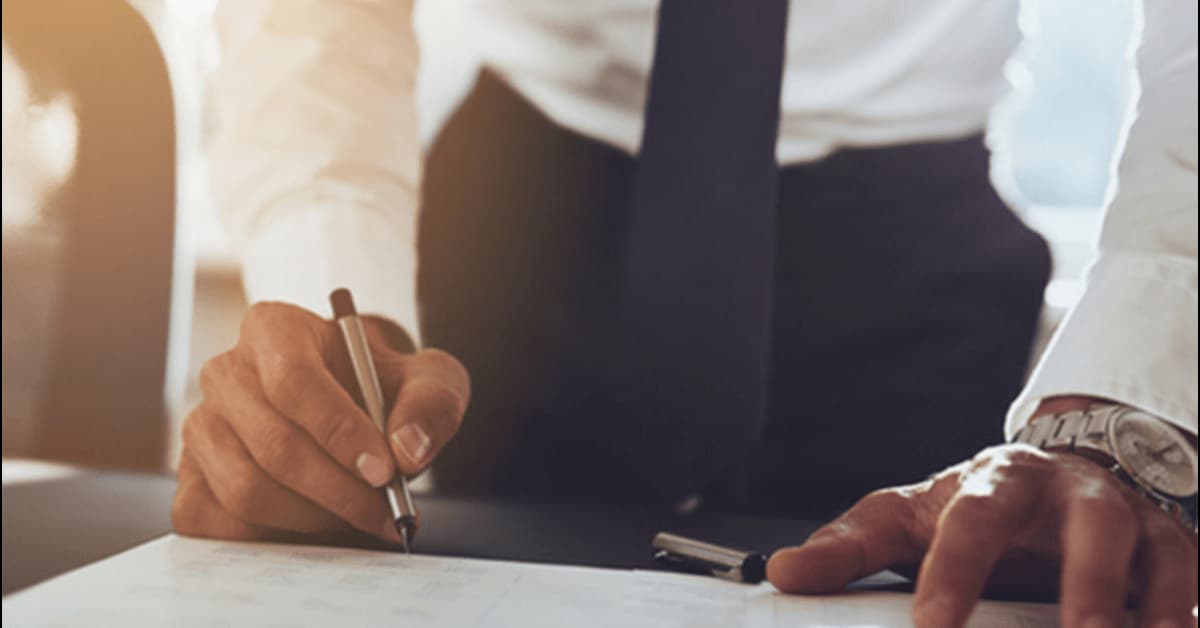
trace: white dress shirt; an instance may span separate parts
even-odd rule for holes
[[[421,169],[413,89],[418,57],[409,1],[230,0],[218,7],[217,19],[223,59],[212,85],[215,130],[210,150],[217,204],[240,252],[249,299],[288,301],[326,315],[328,291],[343,284],[354,290],[361,310],[390,317],[419,338],[415,288],[415,238]],[[1010,434],[1047,395],[1081,394],[1112,398],[1149,410],[1195,433],[1197,420],[1197,288],[1196,3],[1192,0],[1144,0],[1144,42],[1137,55],[1141,114],[1130,127],[1096,260],[1083,299],[1063,326],[1007,417]],[[816,159],[844,146],[874,146],[957,137],[979,132],[1006,86],[1002,67],[1019,40],[1014,2],[995,0],[865,0],[820,4],[796,0],[790,10],[777,156],[784,165]],[[637,150],[655,29],[655,0],[564,1],[476,0],[462,42],[475,48],[483,61],[558,124],[635,154]]]

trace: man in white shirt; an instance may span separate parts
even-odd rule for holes
[[[489,68],[430,153],[422,181],[412,91],[417,56],[406,3],[262,2],[222,6],[225,59],[216,86],[219,129],[213,148],[219,206],[239,242],[252,307],[237,345],[203,371],[204,402],[187,420],[174,522],[182,533],[239,538],[324,539],[357,532],[397,541],[375,490],[397,472],[416,474],[438,457],[436,483],[451,492],[661,500],[681,508],[819,509],[837,507],[839,498],[928,473],[997,440],[995,422],[1018,389],[1047,270],[1044,244],[1009,213],[987,184],[986,153],[976,136],[1001,85],[1000,67],[1015,40],[1010,3],[945,1],[844,3],[816,8],[796,3],[776,34],[767,18],[750,37],[697,17],[721,3],[659,16],[656,38],[655,3],[578,5],[514,0],[479,3],[474,41]],[[792,593],[830,591],[883,566],[922,563],[913,616],[923,626],[961,625],[986,582],[1035,586],[1059,565],[1065,625],[1115,626],[1127,589],[1139,597],[1145,620],[1194,625],[1196,539],[1165,510],[1194,513],[1196,402],[1196,39],[1194,2],[1146,1],[1139,69],[1141,114],[1131,127],[1089,288],[1008,413],[1007,434],[1027,444],[993,447],[916,485],[872,493],[802,546],[779,551],[769,567],[771,582]],[[326,294],[348,285],[372,319],[372,344],[393,403],[387,442],[354,405],[334,326],[324,318]],[[747,197],[725,224],[700,211],[672,215],[657,241],[672,251],[699,231],[717,234],[682,266],[708,269],[698,280],[659,260],[628,267],[644,237],[646,197],[672,198],[681,185]],[[728,157],[720,151],[679,152],[680,142],[710,146],[768,132],[779,167],[742,143],[715,177],[684,177],[665,193],[646,172]],[[704,403],[654,417],[655,389],[698,399],[749,400],[743,422],[708,421]],[[679,292],[644,318],[628,289],[649,277],[667,292],[690,281],[711,282],[711,293]],[[770,336],[722,326],[744,314],[734,306],[698,311],[744,287],[746,311],[766,302]],[[723,354],[752,367],[705,378],[689,376]],[[1097,425],[1132,425],[1145,418],[1136,437],[1089,441]],[[624,335],[635,330],[640,341],[686,347],[671,365]],[[748,370],[765,395],[723,388]],[[1110,453],[1130,484],[1087,459]],[[671,109],[670,82],[690,96],[691,109]],[[728,14],[735,26],[782,6],[766,0],[759,15]],[[748,51],[761,61],[728,68],[725,58]],[[1182,444],[1157,431],[1174,424],[1192,436]],[[734,329],[681,345],[691,330]],[[754,82],[782,60],[782,82]],[[751,100],[765,115],[727,115]],[[778,210],[757,223],[756,202]],[[642,326],[657,315],[678,325]]]

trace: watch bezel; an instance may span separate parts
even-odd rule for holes
[[[1178,500],[1183,500],[1196,497],[1198,482],[1194,479],[1192,484],[1193,492],[1185,494],[1177,494],[1163,489],[1147,478],[1143,476],[1143,470],[1126,457],[1117,437],[1117,432],[1123,422],[1129,420],[1139,420],[1151,425],[1176,443],[1187,458],[1194,478],[1200,468],[1200,459],[1194,446],[1183,434],[1173,428],[1170,424],[1151,414],[1134,408],[1124,408],[1120,409],[1111,416],[1107,426],[1110,453],[1125,474],[1141,486],[1158,494]]]

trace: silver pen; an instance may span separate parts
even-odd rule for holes
[[[383,395],[362,322],[358,315],[350,291],[344,287],[331,292],[330,299],[336,321],[342,332],[356,378],[364,400],[365,410],[382,433],[386,434],[386,418]],[[407,480],[402,473],[398,473],[384,489],[395,528],[401,537],[405,551],[411,554],[411,544],[417,529],[416,510]]]

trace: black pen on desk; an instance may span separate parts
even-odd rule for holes
[[[361,318],[358,316],[350,291],[344,287],[331,292],[330,298],[335,320],[340,328],[347,347],[352,367],[363,398],[366,412],[382,433],[386,434],[386,418],[382,391]],[[396,529],[400,535],[406,552],[411,554],[411,544],[417,528],[416,510],[407,480],[402,473],[397,473],[391,482],[383,488]]]
[[[765,578],[767,556],[759,552],[730,548],[666,532],[659,532],[654,537],[651,544],[654,551],[654,559],[663,566],[693,573],[708,574],[732,581],[757,584]]]

